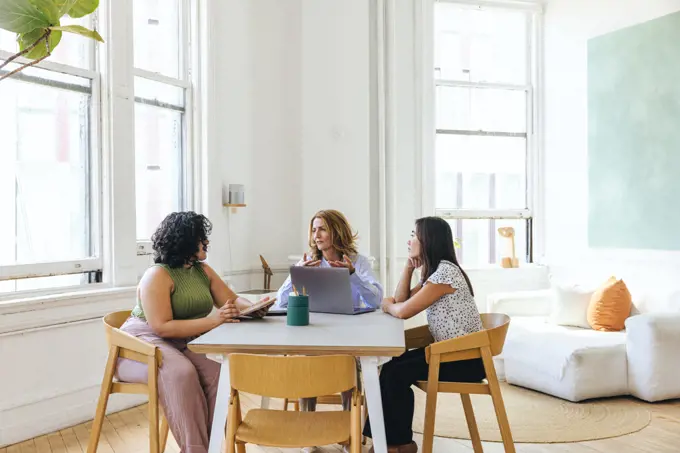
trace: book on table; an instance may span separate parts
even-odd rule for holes
[[[249,316],[253,313],[271,306],[276,302],[277,298],[272,298],[270,299],[265,299],[253,304],[250,306],[240,311],[240,316]]]

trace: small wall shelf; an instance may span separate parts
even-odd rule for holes
[[[237,208],[243,208],[247,206],[246,204],[239,204],[223,203],[224,208],[225,207],[229,207],[231,213],[235,213],[237,212]]]

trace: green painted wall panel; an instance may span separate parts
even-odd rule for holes
[[[589,246],[596,248],[620,248],[680,250],[680,12],[591,39],[588,44],[588,130],[589,182],[588,230]]]

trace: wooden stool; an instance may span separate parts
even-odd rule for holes
[[[169,429],[166,418],[161,414],[160,427],[159,425],[158,386],[158,369],[162,362],[161,352],[155,345],[139,339],[120,330],[120,328],[130,315],[130,311],[122,311],[107,314],[103,320],[109,347],[109,353],[102,383],[95,417],[93,423],[87,453],[96,453],[107,406],[109,395],[115,393],[140,394],[147,394],[149,399],[149,431],[150,453],[162,453],[165,449]],[[114,376],[118,358],[126,358],[148,365],[148,384],[114,382]]]

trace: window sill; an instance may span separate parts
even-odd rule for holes
[[[110,312],[127,309],[132,309],[135,302],[136,287],[127,287],[91,289],[76,292],[45,295],[8,300],[0,302],[0,334],[4,334],[65,324],[73,322],[100,318]]]

